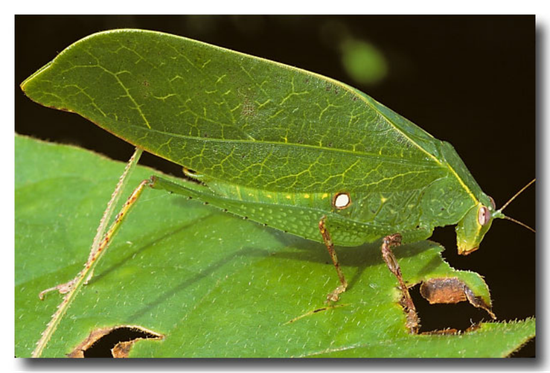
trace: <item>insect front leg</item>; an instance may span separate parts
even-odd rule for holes
[[[333,291],[327,295],[327,302],[334,301],[332,302],[338,301],[339,295],[345,291],[348,285],[340,266],[334,247],[331,237],[326,227],[326,216],[323,216],[319,222],[319,227],[321,235],[330,255],[337,272],[341,285],[339,286]]]
[[[400,267],[392,250],[392,246],[399,246],[401,243],[401,234],[395,234],[384,237],[382,246],[381,247],[382,256],[390,271],[394,274],[398,281],[400,286],[402,295],[401,304],[407,315],[407,326],[412,334],[416,334],[419,328],[420,320],[417,314],[415,306],[407,287],[403,279]]]

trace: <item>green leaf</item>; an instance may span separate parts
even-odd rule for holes
[[[492,323],[482,324],[479,329],[452,338],[452,346],[449,345],[449,337],[445,335],[424,335],[413,338],[400,339],[362,343],[344,350],[328,349],[315,355],[315,357],[377,357],[381,356],[388,357],[424,357],[443,358],[476,357],[480,358],[489,357],[505,357],[512,353],[525,339],[524,335],[533,335],[535,328],[535,319],[528,319],[522,322],[500,323]],[[421,350],[430,351],[428,355],[418,355]],[[500,350],[501,354],[495,354],[495,350]],[[404,356],[402,351],[406,351]]]
[[[230,215],[209,206],[154,190],[147,189],[95,271],[94,277],[76,298],[44,351],[44,357],[63,357],[70,353],[95,330],[120,326],[138,327],[163,335],[163,340],[141,340],[129,351],[132,357],[297,357],[305,356],[422,357],[460,356],[465,357],[505,357],[535,335],[535,321],[531,319],[512,323],[482,323],[479,329],[457,335],[411,335],[407,333],[405,316],[398,303],[399,297],[395,279],[382,261],[378,243],[352,248],[336,248],[351,286],[335,306],[327,308],[323,300],[338,281],[324,245],[288,235]],[[99,220],[124,165],[74,147],[51,144],[16,136],[15,220],[16,269],[15,290],[16,357],[28,357],[61,299],[60,295],[51,293],[41,302],[37,295],[41,290],[73,278],[85,262]],[[488,290],[479,276],[470,272],[453,271],[440,257],[441,247],[434,243],[425,241],[395,249],[406,280],[410,285],[430,278],[459,277],[479,296],[488,298]],[[136,185],[155,171],[139,166],[129,183]]]

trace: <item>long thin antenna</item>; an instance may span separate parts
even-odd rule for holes
[[[519,225],[524,227],[528,229],[534,233],[536,233],[535,229],[534,229],[527,225],[519,221],[504,215],[503,214],[502,218],[508,220],[509,220],[518,224]]]
[[[535,178],[526,185],[504,204],[498,211],[498,212],[502,212],[512,201],[526,189],[536,181],[536,178]],[[513,219],[508,219],[511,220]]]

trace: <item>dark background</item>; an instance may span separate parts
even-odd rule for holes
[[[41,107],[26,98],[18,87],[23,80],[56,56],[60,51],[81,38],[97,31],[127,27],[157,30],[184,36],[313,71],[354,86],[417,124],[436,137],[452,143],[484,191],[493,197],[498,208],[535,176],[536,91],[535,86],[535,16],[16,16],[15,85],[16,132],[51,141],[75,144],[126,162],[132,152],[132,147],[78,116]],[[454,227],[438,228],[432,239],[448,248],[443,254],[453,267],[475,271],[483,275],[491,290],[495,312],[499,320],[521,319],[535,315],[535,234],[511,222],[498,220],[494,222],[479,251],[465,257],[457,256]],[[361,84],[349,75],[343,65],[341,44],[343,35],[370,42],[385,57],[387,76],[376,84]],[[448,326],[463,329],[489,316],[467,304],[430,306],[419,296],[417,288],[413,295],[423,323],[423,331]],[[535,227],[535,187],[531,187],[506,209],[506,214]],[[176,175],[181,175],[181,168],[148,156],[141,162]],[[535,356],[535,346],[532,342],[514,356]]]

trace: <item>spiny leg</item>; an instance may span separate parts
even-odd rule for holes
[[[340,267],[339,263],[334,247],[331,237],[326,227],[325,221],[327,217],[323,216],[319,222],[319,229],[332,260],[338,274],[339,279],[341,284],[333,291],[327,295],[327,302],[333,301],[334,302],[338,301],[339,295],[345,291],[348,285],[343,273]]]
[[[390,270],[398,280],[401,290],[402,295],[401,304],[407,315],[407,326],[411,334],[416,334],[419,328],[420,320],[416,312],[416,308],[405,283],[402,276],[401,270],[396,258],[393,253],[392,246],[399,246],[401,243],[401,234],[395,234],[384,237],[382,247],[381,246],[382,257]]]
[[[43,299],[45,294],[51,291],[58,290],[61,294],[65,294],[72,290],[77,282],[80,282],[85,276],[84,284],[87,284],[93,276],[93,270],[98,258],[107,248],[120,227],[125,218],[137,201],[142,193],[145,187],[152,185],[152,179],[146,179],[139,184],[128,198],[115,218],[109,229],[105,234],[99,244],[96,250],[92,250],[84,267],[84,269],[79,272],[75,278],[70,281],[42,291],[39,295],[39,299]]]
[[[90,267],[92,263],[96,260],[100,252],[105,250],[115,235],[133,206],[134,206],[143,192],[144,188],[151,185],[151,179],[146,179],[141,182],[134,190],[128,198],[115,218],[112,224],[102,240],[96,253],[92,253],[86,265],[86,268]],[[86,283],[90,280],[93,275],[93,270],[88,276],[85,282]]]

